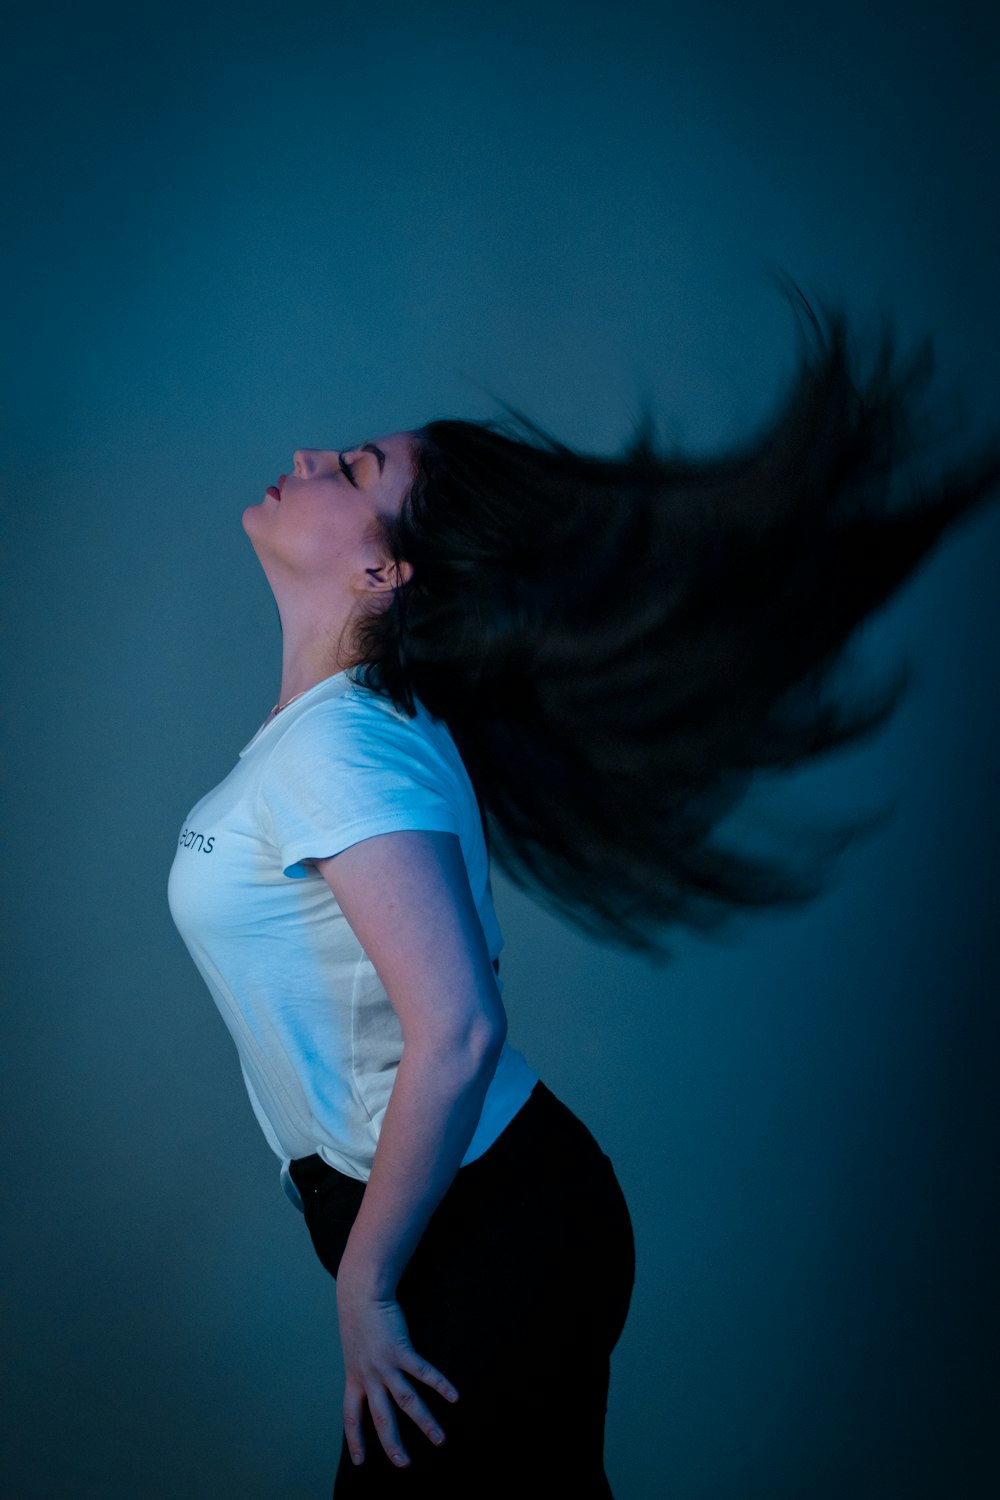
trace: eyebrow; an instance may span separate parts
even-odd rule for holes
[[[369,442],[363,445],[360,451],[370,452],[378,459],[380,477],[383,471],[385,462],[385,453],[373,443]],[[354,489],[359,487],[352,471],[341,452],[338,456],[339,465],[342,472]]]

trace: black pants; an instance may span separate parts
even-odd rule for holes
[[[454,1406],[418,1381],[412,1383],[447,1435],[438,1449],[400,1409],[395,1415],[411,1464],[400,1470],[386,1456],[364,1403],[365,1461],[353,1466],[344,1440],[333,1498],[399,1496],[445,1500],[509,1494],[517,1500],[550,1494],[572,1500],[610,1500],[602,1453],[612,1351],[624,1327],[634,1281],[634,1242],[628,1209],[610,1160],[581,1121],[541,1083],[494,1144],[479,1158],[461,1169],[436,1209],[400,1281],[397,1293],[414,1348],[452,1381],[461,1395]],[[312,1157],[293,1162],[289,1171],[303,1198],[307,1224],[321,1263],[335,1276],[366,1185]]]

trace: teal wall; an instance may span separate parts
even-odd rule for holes
[[[735,438],[761,416],[792,364],[793,322],[762,270],[772,262],[868,316],[890,307],[905,338],[936,334],[942,391],[964,390],[974,427],[1000,411],[996,109],[1000,22],[975,0],[930,3],[470,4],[41,4],[6,25],[4,101],[16,147],[2,245],[8,352],[2,443],[7,612],[3,1061],[7,1411],[14,1435],[3,1492],[14,1500],[306,1500],[327,1494],[340,1432],[335,1300],[250,1113],[229,1039],[167,916],[165,880],[184,812],[222,776],[277,694],[277,615],[239,521],[299,445],[339,445],[439,415],[491,415],[488,386],[581,446],[616,446],[648,387],[673,438],[699,448]],[[803,914],[749,924],[722,945],[688,942],[666,970],[588,943],[499,883],[512,1039],[611,1153],[631,1203],[639,1248],[635,1301],[614,1365],[606,1450],[616,1500],[971,1500],[987,1493],[985,1385],[995,1191],[997,684],[995,661],[1000,514],[957,533],[865,635],[858,664],[876,676],[909,654],[916,683],[887,732],[789,789],[802,815],[897,804],[889,828],[851,856],[834,891]]]

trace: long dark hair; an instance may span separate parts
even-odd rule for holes
[[[576,452],[509,408],[506,421],[432,420],[416,433],[417,478],[399,517],[383,521],[385,548],[413,565],[413,576],[384,611],[361,623],[359,679],[412,715],[416,698],[450,727],[475,788],[495,858],[508,876],[586,931],[618,944],[667,957],[670,927],[716,928],[737,910],[803,903],[826,887],[836,854],[882,815],[838,827],[806,868],[713,841],[721,821],[742,802],[756,774],[791,769],[872,732],[889,717],[909,680],[906,666],[881,688],[841,702],[831,689],[853,634],[899,588],[948,529],[982,505],[1000,482],[1000,442],[988,443],[932,481],[918,478],[927,414],[919,398],[934,365],[929,339],[898,367],[892,328],[884,326],[870,373],[855,373],[848,319],[841,310],[815,309],[792,282],[799,333],[796,373],[772,416],[750,440],[714,457],[658,450],[650,416],[641,417],[621,457]]]

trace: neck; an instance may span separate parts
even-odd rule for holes
[[[281,705],[343,669],[356,664],[356,658],[346,650],[348,637],[347,622],[331,614],[324,617],[313,611],[301,610],[279,600],[279,611],[282,627],[282,667],[280,687],[276,702]]]

